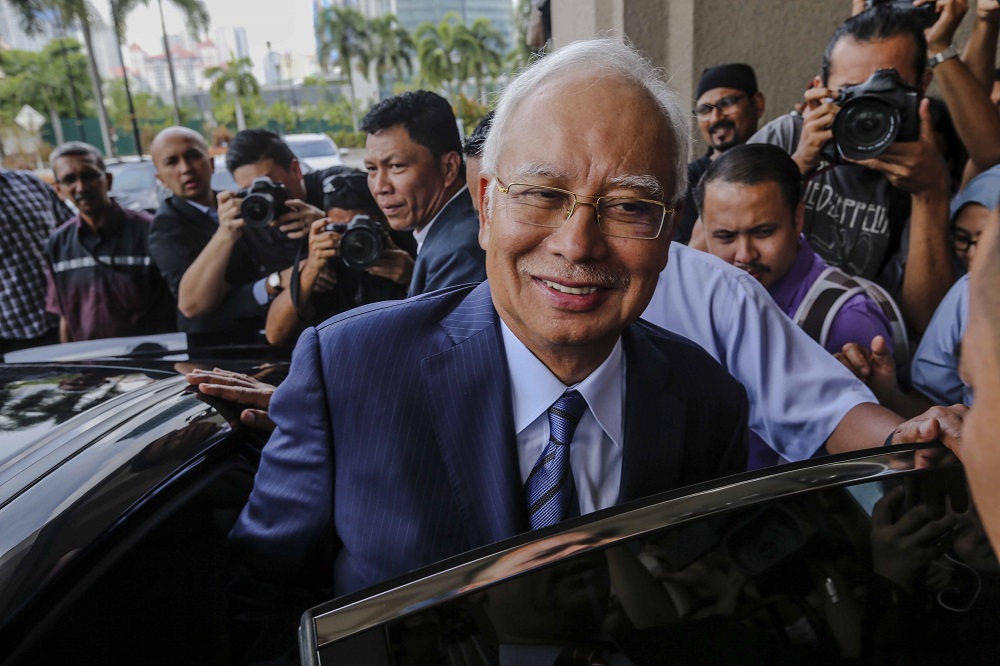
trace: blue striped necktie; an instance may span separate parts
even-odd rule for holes
[[[568,517],[571,502],[575,496],[569,449],[576,427],[587,408],[587,402],[577,390],[565,392],[548,410],[550,433],[549,440],[525,483],[531,530],[554,524]]]

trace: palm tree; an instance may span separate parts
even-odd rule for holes
[[[364,16],[354,8],[326,7],[319,15],[315,29],[318,43],[318,58],[324,71],[329,71],[335,55],[341,66],[342,74],[346,76],[349,87],[353,129],[358,131],[358,123],[352,67],[354,61],[366,58],[367,26]]]
[[[238,132],[247,128],[242,105],[242,98],[259,95],[260,85],[252,73],[252,61],[248,58],[237,58],[232,52],[230,60],[222,66],[210,67],[205,70],[205,76],[212,80],[210,91],[213,97],[217,99],[223,99],[232,92],[236,111],[236,119]]]
[[[472,46],[464,56],[467,60],[468,69],[476,83],[477,95],[481,103],[486,104],[485,93],[483,81],[486,77],[493,78],[499,75],[503,69],[506,46],[503,36],[493,25],[488,18],[479,17],[467,29],[467,39],[462,42]]]
[[[471,35],[456,12],[448,12],[438,26],[426,22],[418,27],[416,33],[418,60],[420,64],[420,78],[434,88],[446,87],[453,103],[457,102],[457,90],[454,86],[457,82],[459,90],[462,80],[468,78],[468,60],[465,56],[474,49],[474,45],[470,43]]]
[[[189,33],[196,38],[209,29],[210,17],[207,9],[202,0],[169,0],[171,4],[181,11],[185,17]],[[147,6],[151,0],[110,0],[112,20],[115,33],[119,41],[119,54],[122,59],[120,42],[125,39],[125,24],[127,16],[140,5]],[[163,17],[162,0],[157,0],[163,36],[163,45],[167,61],[171,88],[175,124],[180,124],[181,120],[175,73]],[[130,97],[124,60],[120,61],[126,81],[126,92]],[[134,127],[137,143],[139,139],[138,130]]]
[[[88,70],[94,94],[96,109],[106,156],[114,155],[103,96],[101,79],[97,69],[92,36],[91,25],[95,12],[87,0],[9,0],[9,4],[21,15],[23,27],[28,34],[36,34],[41,28],[42,15],[49,10],[56,18],[60,32],[67,26],[75,22],[79,23],[86,47],[88,59]]]
[[[416,48],[411,34],[399,24],[397,17],[391,13],[370,20],[368,28],[369,47],[360,58],[366,72],[373,63],[375,76],[381,98],[387,77],[390,81],[389,87],[391,95],[392,81],[412,74],[412,60]]]

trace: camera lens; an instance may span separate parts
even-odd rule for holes
[[[270,195],[252,194],[245,198],[241,205],[241,215],[248,226],[256,228],[267,226],[272,220],[274,216],[274,211]]]
[[[382,239],[375,230],[365,227],[358,227],[346,231],[340,241],[341,256],[344,262],[350,268],[362,269],[370,267],[378,261],[383,249]]]
[[[862,97],[845,105],[838,113],[833,126],[833,136],[841,152],[846,158],[859,160],[875,157],[883,153],[895,140],[899,132],[901,118],[898,111],[888,104],[880,100]]]

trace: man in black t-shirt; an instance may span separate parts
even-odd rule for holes
[[[921,333],[954,280],[948,228],[948,175],[935,143],[927,102],[922,100],[919,112],[921,129],[918,140],[893,142],[879,157],[855,162],[841,157],[832,164],[824,147],[833,139],[832,124],[840,108],[836,101],[841,89],[866,82],[877,70],[893,69],[907,85],[917,88],[922,95],[931,81],[931,67],[947,62],[934,72],[950,85],[941,87],[954,116],[956,99],[949,100],[948,90],[961,90],[962,67],[950,43],[962,15],[948,9],[926,33],[911,12],[900,12],[881,5],[853,16],[838,28],[825,49],[822,71],[806,94],[803,115],[789,114],[772,121],[751,138],[749,143],[769,143],[785,149],[797,163],[804,178],[803,197],[805,210],[804,233],[811,246],[829,264],[860,277],[876,280],[897,299],[909,327]]]

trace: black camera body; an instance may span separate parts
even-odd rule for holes
[[[287,188],[282,184],[276,183],[266,176],[262,176],[254,179],[249,187],[236,192],[235,196],[243,199],[241,206],[241,216],[249,228],[262,228],[268,226],[272,221],[289,211],[284,203],[290,198]]]
[[[915,19],[920,28],[925,30],[933,25],[938,19],[938,15],[935,9],[935,3],[930,3],[916,7],[912,4],[912,0],[866,0],[865,5],[865,10],[869,10],[875,7],[886,7],[893,11],[897,11],[902,13],[906,13]]]
[[[920,134],[919,106],[921,98],[920,90],[904,82],[894,69],[883,69],[875,72],[863,83],[842,89],[834,101],[840,107],[832,126],[833,139],[824,149],[824,157],[833,163],[841,159],[862,160],[879,156],[895,141],[916,141]]]
[[[349,223],[329,223],[324,227],[324,231],[333,231],[341,234],[339,246],[339,255],[343,263],[349,268],[357,270],[364,270],[374,265],[379,259],[386,246],[386,242],[388,238],[386,231],[368,215],[358,214],[353,217]]]

